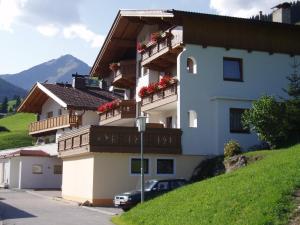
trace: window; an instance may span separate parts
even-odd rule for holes
[[[167,117],[166,120],[166,128],[172,128],[172,117]]]
[[[197,114],[194,110],[190,110],[188,113],[189,121],[189,127],[192,128],[197,128]]]
[[[192,74],[196,74],[196,70],[197,68],[195,59],[194,59],[190,57],[188,58],[187,59],[187,71]]]
[[[35,164],[33,165],[32,166],[32,173],[35,174],[43,174],[43,166],[39,164]]]
[[[246,109],[234,108],[230,108],[230,132],[233,133],[249,133],[249,131],[248,129],[244,129],[242,123],[242,115],[245,110]]]
[[[159,191],[164,191],[169,189],[169,186],[168,181],[161,181],[157,183],[157,187]]]
[[[47,118],[52,118],[53,116],[53,112],[52,111],[47,113]]]
[[[62,174],[62,165],[54,165],[54,174]]]
[[[171,175],[169,174],[174,174],[174,159],[157,159],[157,174],[166,174]]]
[[[62,114],[62,109],[58,109],[58,115],[61,116]]]
[[[242,63],[242,59],[236,58],[228,58],[224,57],[223,60],[223,79],[227,81],[243,81]]]
[[[149,74],[149,69],[144,67],[142,67],[142,75],[145,76]]]
[[[141,164],[141,160],[138,158],[132,158],[131,161],[131,174],[140,174]],[[143,166],[144,172],[145,174],[149,174],[149,159],[144,159],[144,164],[143,162],[144,168]]]

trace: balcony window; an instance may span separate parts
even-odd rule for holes
[[[166,120],[166,128],[172,128],[172,117],[167,117]]]
[[[157,174],[162,175],[170,175],[175,174],[175,169],[174,164],[175,166],[174,159],[157,159]]]
[[[131,174],[140,174],[141,166],[141,162],[140,158],[132,158],[131,161]],[[144,171],[145,174],[149,174],[149,159],[144,159],[143,167]]]
[[[242,63],[242,59],[236,58],[230,58],[224,57],[223,60],[223,79],[226,81],[243,81],[243,74]]]
[[[194,110],[190,110],[188,113],[189,125],[190,128],[197,128],[197,114]]]
[[[53,171],[55,175],[56,173],[57,175],[62,174],[62,165],[54,165]]]
[[[242,123],[242,114],[244,113],[245,109],[237,108],[230,108],[230,132],[233,133],[249,133],[249,131],[248,129],[244,129]]]
[[[196,74],[197,65],[196,64],[196,60],[194,58],[190,57],[188,58],[187,59],[187,71],[192,74]]]

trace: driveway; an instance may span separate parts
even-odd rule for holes
[[[93,225],[97,224],[102,225],[113,225],[110,221],[111,216],[67,203],[40,197],[22,191],[0,190],[0,218],[2,218],[3,225]],[[0,220],[1,225],[1,219]]]

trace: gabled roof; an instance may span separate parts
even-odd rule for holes
[[[123,97],[122,96],[108,91],[108,90],[101,89],[96,87],[87,87],[83,89],[75,89],[71,85],[53,84],[45,84],[37,83],[31,90],[18,109],[18,113],[19,112],[40,113],[42,106],[49,97],[59,104],[62,108],[78,110],[96,110],[99,105],[109,102],[115,99],[119,99]]]
[[[161,29],[168,28],[172,26],[183,26],[183,44],[194,44],[201,45],[205,47],[209,46],[249,50],[250,52],[255,50],[269,52],[270,54],[277,53],[292,54],[290,55],[300,54],[300,26],[242,18],[214,15],[201,13],[176,10],[120,10],[117,15],[90,72],[90,76],[99,76],[103,77],[109,73],[109,63],[127,58],[136,58],[136,46],[137,36],[145,24],[154,24],[159,25]]]

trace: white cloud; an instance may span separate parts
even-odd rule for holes
[[[52,24],[49,24],[45,25],[36,26],[38,27],[36,28],[38,32],[45,36],[50,37],[56,36],[59,32],[59,28]]]
[[[258,11],[263,11],[264,14],[269,13],[271,12],[271,8],[276,5],[280,3],[280,1],[278,0],[251,0],[253,1],[245,0],[210,0],[210,6],[211,8],[216,10],[219,14],[231,16],[248,18],[252,16],[256,15],[260,12]]]
[[[2,30],[13,31],[12,26],[12,25],[14,22],[16,17],[18,17],[21,13],[21,9],[24,5],[25,1],[23,0],[0,0],[0,30]]]
[[[81,24],[74,24],[70,26],[63,29],[63,34],[65,38],[71,39],[78,38],[90,43],[91,47],[99,48],[103,44],[105,37],[101,35],[99,35],[88,29],[85,25]]]

